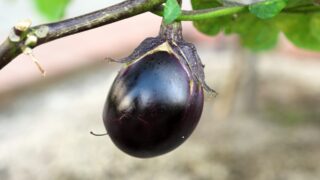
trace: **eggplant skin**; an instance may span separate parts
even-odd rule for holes
[[[132,156],[142,158],[147,158],[157,156],[168,152],[174,149],[183,143],[192,133],[199,121],[202,112],[204,99],[202,86],[197,81],[193,79],[190,72],[176,56],[165,51],[158,51],[151,54],[147,55],[123,68],[119,73],[112,86],[106,101],[103,112],[103,121],[109,136],[117,147],[126,153]]]

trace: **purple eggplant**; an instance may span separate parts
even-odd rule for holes
[[[215,91],[208,87],[204,80],[203,64],[202,64],[194,46],[190,43],[185,42],[182,37],[181,26],[179,22],[168,25],[162,24],[159,36],[152,38],[148,38],[141,43],[129,57],[117,61],[125,64],[118,74],[108,94],[103,113],[103,119],[107,132],[114,143],[117,147],[126,153],[136,157],[145,158],[157,156],[168,152],[174,149],[184,142],[191,134],[197,125],[202,113],[204,97],[203,90],[204,89],[212,93]]]

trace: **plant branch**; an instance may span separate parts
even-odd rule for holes
[[[309,13],[313,13],[320,12],[320,6],[308,5],[310,6],[305,6],[297,7],[283,10],[285,11],[283,12],[292,13],[305,13],[305,14]]]
[[[223,16],[230,15],[238,13],[248,12],[248,5],[238,5],[234,6],[225,6],[213,8],[197,10],[188,10],[190,11],[183,10],[182,13],[176,20],[181,21],[194,21],[207,19],[220,17]],[[316,6],[313,4],[303,4],[305,5],[296,6],[285,9],[281,12],[288,13],[311,13],[320,12],[320,6]],[[164,7],[163,4],[152,11],[152,13],[157,14],[155,15],[163,16],[163,11]]]
[[[23,49],[27,48],[33,48],[40,45],[54,40],[63,37],[81,32],[98,27],[118,21],[127,18],[149,11],[162,4],[166,1],[164,0],[128,0],[121,3],[88,14],[58,22],[54,23],[40,25],[33,27],[29,27],[21,29],[15,26],[9,36],[0,46],[0,70],[13,60],[16,57],[23,52]]]
[[[247,12],[248,10],[247,6],[226,6],[222,7],[212,8],[200,10],[188,10],[190,11],[183,10],[181,15],[177,18],[177,20],[182,21],[193,21],[206,19],[219,17],[223,16],[230,15],[237,13],[243,12]],[[163,12],[164,6],[161,6],[151,12],[160,16],[163,16]]]
[[[167,0],[128,0],[123,2],[106,8],[101,10],[77,17],[54,23],[40,25],[32,27],[17,25],[13,28],[9,36],[0,46],[0,70],[4,67],[16,57],[23,52],[24,49],[33,48],[40,45],[54,40],[60,38],[105,25],[127,18],[149,11],[160,16],[163,16],[163,11],[164,7],[162,4]],[[182,11],[182,14],[176,19],[179,21],[194,21],[224,16],[239,13],[248,12],[248,5],[238,5],[236,6],[226,6],[214,8],[200,10]],[[319,6],[304,5],[304,6],[291,7],[282,11],[285,13],[297,13],[320,12]],[[24,25],[27,23],[21,23]]]

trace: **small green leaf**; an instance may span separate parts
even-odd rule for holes
[[[164,12],[164,20],[166,24],[169,24],[176,20],[181,14],[181,9],[179,3],[178,4],[177,0],[167,0],[165,5]]]
[[[249,5],[249,11],[253,14],[262,19],[268,19],[273,17],[280,13],[286,6],[288,0],[269,0]]]
[[[71,1],[72,0],[34,0],[37,8],[40,13],[50,20],[57,20],[61,19],[64,15],[67,7]]]

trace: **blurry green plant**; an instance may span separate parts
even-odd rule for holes
[[[319,51],[320,49],[320,8],[316,2],[312,0],[268,0],[261,2],[248,5],[248,9],[235,14],[226,15],[221,17],[217,17],[196,21],[194,21],[194,26],[200,31],[209,35],[215,35],[222,31],[226,34],[237,34],[239,35],[244,46],[257,51],[271,49],[276,45],[279,33],[283,32],[285,35],[292,43],[301,48]],[[193,9],[218,8],[223,6],[223,2],[216,0],[192,0]]]
[[[67,8],[71,1],[72,0],[34,0],[34,1],[39,12],[44,16],[50,20],[58,20],[64,17],[66,9]]]

